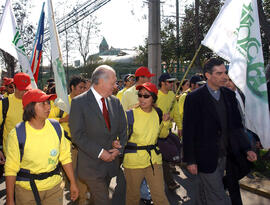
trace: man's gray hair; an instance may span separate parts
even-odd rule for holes
[[[109,72],[107,71],[111,71],[111,72],[115,73],[115,70],[111,67],[107,65],[100,65],[102,66],[98,66],[93,72],[91,78],[92,84],[93,84],[97,85],[99,81],[99,79],[103,79],[107,80],[109,77]]]

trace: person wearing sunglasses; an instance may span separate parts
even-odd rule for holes
[[[9,95],[14,93],[14,82],[13,78],[6,78],[6,77],[3,79],[4,83],[3,83],[6,89],[5,88],[6,92],[6,94],[5,92],[4,97],[8,97]]]
[[[137,86],[147,82],[150,82],[152,77],[156,75],[152,73],[151,73],[147,67],[143,67],[143,66],[137,69],[135,73],[135,85],[126,90],[123,94],[122,101],[121,101],[124,111],[131,109],[137,106],[138,104],[138,97],[136,87]]]
[[[134,121],[132,126],[134,131],[129,130],[129,139],[125,151],[123,163],[124,170],[126,181],[126,205],[135,205],[139,204],[140,198],[140,188],[142,180],[145,178],[150,189],[152,198],[155,205],[168,205],[169,203],[165,194],[163,176],[162,157],[157,146],[157,141],[158,137],[164,138],[168,136],[169,116],[167,115],[162,116],[162,112],[159,108],[160,115],[158,113],[158,108],[154,108],[156,103],[158,90],[154,84],[148,82],[141,85],[136,86],[136,90],[138,90],[138,94],[139,106],[127,112],[132,112]],[[162,117],[162,122],[160,122],[160,116]]]
[[[159,84],[160,90],[159,88],[158,95],[157,106],[161,109],[163,113],[169,115],[171,120],[176,123],[177,127],[179,127],[181,122],[180,117],[180,115],[177,102],[176,97],[172,90],[174,82],[175,82],[176,78],[170,77],[172,76],[168,73],[163,73],[159,78]],[[170,161],[163,156],[163,167],[164,179],[168,189],[172,191],[180,187],[175,181],[172,174],[171,167],[173,165],[172,161]],[[174,135],[173,137],[178,141],[179,141],[177,136],[170,132],[170,138],[173,134]],[[172,127],[172,121],[170,124],[169,131],[171,131]],[[166,150],[166,151],[168,155],[168,150]]]

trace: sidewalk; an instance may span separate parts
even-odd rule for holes
[[[240,180],[240,187],[243,189],[250,191],[254,193],[270,199],[270,180],[265,178],[260,178],[256,177],[253,179],[247,178],[249,177],[244,177],[244,178]]]

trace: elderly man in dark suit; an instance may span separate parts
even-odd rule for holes
[[[93,198],[95,205],[106,205],[110,204],[109,197],[109,193],[108,189],[111,178],[117,174],[118,168],[118,155],[122,152],[122,148],[126,143],[127,138],[126,131],[126,118],[122,107],[118,99],[111,94],[116,86],[116,77],[115,72],[110,66],[102,65],[95,69],[92,75],[92,87],[86,92],[76,97],[72,101],[69,122],[71,133],[73,143],[78,146],[78,164],[77,169],[78,176],[88,187]]]
[[[226,156],[233,155],[237,163],[243,153],[249,161],[256,161],[256,154],[251,149],[244,132],[240,114],[237,105],[235,93],[224,87],[228,79],[225,66],[222,60],[212,58],[204,65],[204,73],[207,79],[207,84],[190,93],[187,97],[184,106],[183,135],[184,161],[187,162],[187,168],[190,173],[196,175],[198,174],[202,184],[205,199],[207,205],[226,205],[231,203],[225,192],[222,180],[226,164]]]

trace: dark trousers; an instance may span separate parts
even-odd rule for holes
[[[109,198],[109,187],[111,179],[111,177],[107,176],[108,177],[100,178],[90,177],[85,179],[81,178],[82,182],[86,184],[91,194],[91,198],[93,199],[94,205],[109,205],[111,204],[111,200]]]
[[[239,182],[238,176],[236,170],[235,170],[236,168],[233,163],[230,159],[227,159],[226,170],[226,175],[223,180],[224,184],[224,187],[228,189],[232,205],[243,205],[241,197]]]

